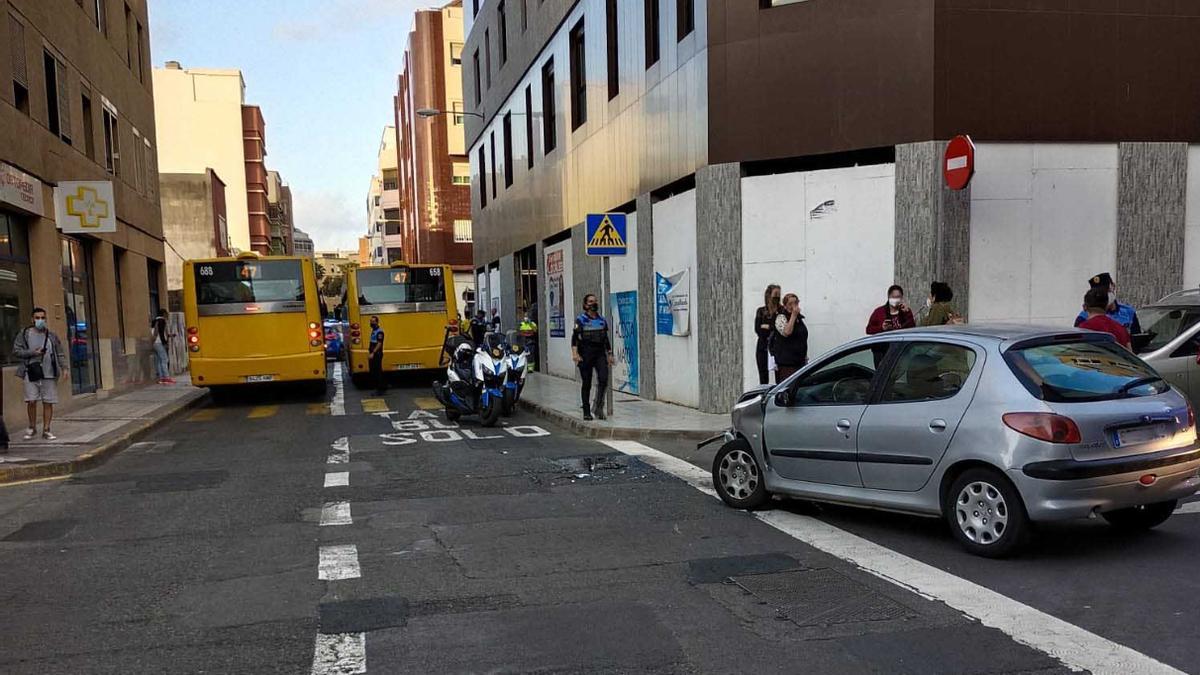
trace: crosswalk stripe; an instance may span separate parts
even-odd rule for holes
[[[389,409],[386,400],[381,398],[373,398],[369,399],[362,399],[361,403],[363,411],[366,413],[374,413],[387,412]]]
[[[217,419],[220,413],[220,409],[212,408],[206,408],[198,411],[189,416],[188,421],[193,422],[207,422]]]
[[[280,405],[264,405],[254,407],[247,416],[250,419],[258,419],[272,417],[279,411]]]
[[[365,633],[328,634],[318,634],[315,640],[313,665],[311,671],[312,675],[358,675],[366,673]]]
[[[333,502],[327,503],[323,506],[320,518],[320,526],[336,526],[353,524],[350,503],[343,501],[341,502]]]
[[[319,567],[318,572],[319,580],[333,580],[352,579],[361,577],[361,572],[356,545],[342,545],[322,546],[319,550]]]
[[[414,400],[415,405],[420,409],[425,410],[434,410],[441,409],[443,406],[435,397],[416,397]]]
[[[324,488],[349,486],[349,472],[332,472],[325,474]]]
[[[328,403],[312,403],[307,406],[306,415],[312,416],[329,414],[330,409]]]

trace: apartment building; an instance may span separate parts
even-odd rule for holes
[[[747,384],[755,383],[753,316],[768,282],[800,295],[814,355],[862,333],[866,318],[895,281],[919,304],[933,280],[949,282],[970,320],[1071,324],[1091,275],[1112,271],[1126,300],[1141,304],[1200,280],[1200,89],[1191,84],[1200,68],[1200,6],[1195,3],[1032,3],[1022,0],[953,3],[946,0],[678,0],[545,2],[514,0],[471,0],[464,51],[467,142],[471,159],[475,265],[482,299],[501,308],[508,323],[530,298],[528,279],[533,278],[549,372],[571,378],[574,372],[564,325],[586,293],[599,291],[602,262],[585,255],[584,221],[588,213],[625,212],[629,222],[629,255],[608,261],[609,305],[620,307],[617,380],[630,393],[723,412]],[[958,133],[974,137],[976,176],[966,190],[951,190],[942,181],[945,144]],[[663,278],[688,310],[665,335],[657,323]]]
[[[159,174],[160,196],[164,234],[170,245],[167,250],[167,287],[172,311],[182,311],[182,263],[187,260],[231,255],[226,209],[226,186],[214,170],[208,168],[204,173]]]
[[[293,210],[291,189],[284,181],[278,171],[267,171],[267,212],[270,236],[270,250],[272,255],[291,255],[295,254],[294,241],[294,229]]]
[[[396,145],[397,137],[395,127],[389,125],[384,128],[377,153],[377,172],[373,175],[368,193],[367,209],[368,213],[368,236],[371,240],[371,264],[384,265],[404,260],[403,239],[401,228],[401,206]]]

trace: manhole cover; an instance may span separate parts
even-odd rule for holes
[[[802,627],[902,620],[917,616],[911,609],[831,569],[816,569],[734,577],[734,582],[744,590],[776,608],[782,618]]]
[[[10,542],[26,542],[55,540],[63,537],[75,527],[77,521],[70,519],[53,519],[49,520],[34,521],[27,523],[17,530],[4,537],[1,541]]]

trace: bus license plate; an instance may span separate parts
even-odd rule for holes
[[[408,364],[399,364],[396,366],[396,370],[416,370],[421,368],[420,364],[415,364],[412,363]]]
[[[248,383],[269,382],[274,380],[274,375],[250,375],[245,377],[245,381]]]

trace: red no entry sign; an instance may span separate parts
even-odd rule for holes
[[[959,135],[952,139],[947,147],[944,158],[943,173],[946,184],[951,190],[962,190],[968,185],[975,171],[975,147],[970,137],[966,135]]]

